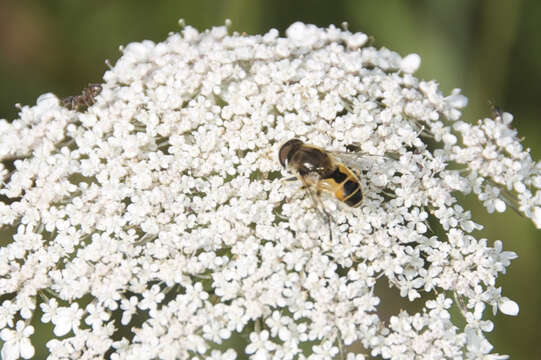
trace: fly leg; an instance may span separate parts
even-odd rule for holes
[[[274,203],[275,207],[276,205],[275,210],[276,210],[281,207],[284,203],[288,203],[298,194],[300,190],[304,190],[305,189],[307,185],[302,185],[304,186],[299,187],[292,195],[280,201]],[[294,176],[292,177],[285,178],[281,180],[282,183],[294,181],[298,181],[298,178]],[[274,214],[278,217],[283,220],[288,220],[288,218],[283,216],[276,211],[274,211]]]
[[[291,196],[286,198],[285,200],[286,202],[290,202],[298,193],[300,190],[304,190],[307,186],[307,185],[303,183],[303,186],[299,187]],[[288,182],[300,180],[295,176],[292,177],[289,177],[281,180],[282,182],[283,183]]]
[[[305,179],[294,176],[288,178],[282,179],[282,182],[290,181],[301,180],[303,185],[296,190],[295,193],[288,198],[284,199],[288,202],[292,200],[297,193],[301,190],[306,190],[309,194],[314,204],[316,210],[326,221],[328,226],[329,236],[330,241],[332,242],[332,232],[331,225],[332,217],[327,211],[321,199],[321,190],[317,189],[315,195],[313,190],[314,186],[309,183],[307,183]]]
[[[323,203],[321,199],[321,190],[317,190],[315,196],[312,190],[309,186],[306,186],[311,198],[314,203],[316,209],[322,217],[326,219],[328,227],[330,241],[332,242],[332,231],[331,226],[332,216],[327,212]]]

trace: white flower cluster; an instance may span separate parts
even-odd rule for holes
[[[471,234],[480,227],[457,202],[455,194],[474,192],[490,210],[503,211],[511,200],[522,213],[541,227],[541,168],[522,148],[506,112],[473,126],[459,119],[467,100],[456,90],[444,98],[434,82],[421,81],[412,75],[421,64],[418,54],[403,58],[389,50],[370,47],[367,36],[332,27],[324,29],[295,22],[281,38],[276,30],[257,36],[230,34],[225,26],[200,33],[189,26],[158,44],[148,41],[127,45],[115,66],[105,74],[101,91],[84,111],[67,108],[52,94],[41,95],[35,107],[22,106],[19,120],[0,122],[1,191],[0,225],[10,237],[0,249],[0,325],[4,359],[33,357],[31,318],[37,316],[55,329],[47,345],[51,359],[109,357],[113,359],[233,359],[247,356],[254,359],[362,359],[368,355],[387,359],[498,358],[484,334],[493,328],[484,311],[486,306],[510,315],[518,314],[518,304],[502,296],[495,282],[516,255]],[[295,137],[329,150],[344,151],[352,145],[364,194],[362,206],[352,209],[332,196],[321,197],[326,210],[332,215],[331,229],[297,182],[285,182],[276,154],[282,142]],[[399,290],[405,304],[416,300],[422,310],[412,314],[402,311],[385,318],[375,286],[378,279]],[[461,320],[450,317],[453,306],[463,315]],[[439,144],[436,150],[427,145],[427,137]]]

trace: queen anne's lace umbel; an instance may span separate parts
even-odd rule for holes
[[[1,191],[0,225],[14,233],[0,250],[0,323],[4,359],[33,356],[31,317],[52,323],[55,338],[47,343],[51,358],[194,358],[231,359],[247,355],[255,359],[329,358],[362,359],[363,355],[397,359],[499,358],[483,335],[494,327],[485,318],[485,307],[511,315],[518,313],[518,304],[502,296],[495,279],[517,255],[502,249],[502,243],[473,237],[478,226],[454,195],[474,193],[490,211],[504,211],[509,204],[541,226],[541,165],[533,161],[510,126],[512,115],[498,112],[474,126],[459,119],[467,100],[458,89],[443,97],[434,81],[421,81],[412,75],[420,65],[419,55],[400,56],[390,50],[371,47],[365,34],[295,23],[282,38],[275,29],[257,37],[229,33],[224,26],[200,33],[188,26],[159,45],[149,41],[127,45],[115,66],[105,74],[100,94],[89,102],[66,108],[52,93],[41,96],[34,107],[22,106],[19,120],[0,122]],[[360,154],[357,166],[366,200],[355,210],[327,195],[322,198],[326,210],[332,214],[330,238],[326,222],[297,182],[285,182],[276,155],[280,144],[294,137],[329,150],[344,151],[351,145]],[[400,291],[404,304],[416,299],[422,310],[411,314],[403,310],[386,318],[379,310],[380,299],[374,289],[377,278]],[[463,319],[450,315],[454,307]]]

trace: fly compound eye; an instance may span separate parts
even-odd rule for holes
[[[283,169],[287,168],[288,161],[287,158],[287,154],[283,153],[283,146],[280,150],[279,156],[279,160],[282,167]]]
[[[284,169],[288,167],[289,159],[295,151],[296,151],[301,147],[303,143],[301,140],[295,139],[291,139],[286,142],[280,147],[278,155],[279,161],[281,165]]]

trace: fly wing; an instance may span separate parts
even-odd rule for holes
[[[335,158],[349,167],[361,170],[365,170],[371,167],[375,164],[382,163],[385,161],[385,156],[371,155],[359,152],[349,152],[333,151],[332,154]]]
[[[393,173],[397,170],[391,170],[399,166],[398,155],[389,154],[381,155],[373,155],[360,152],[349,152],[333,151],[332,154],[336,159],[344,164],[357,173],[378,170],[375,172],[388,173]]]

